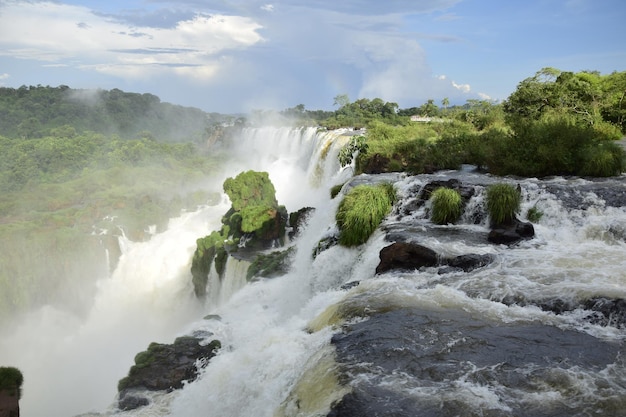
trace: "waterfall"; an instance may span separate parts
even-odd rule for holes
[[[196,239],[220,228],[222,215],[230,208],[227,200],[171,220],[166,231],[154,234],[147,242],[125,242],[121,259],[110,277],[100,282],[91,312],[85,320],[51,307],[37,311],[0,342],[1,357],[24,371],[25,379],[22,413],[29,416],[212,416],[219,417],[326,416],[333,406],[339,416],[368,415],[584,415],[598,412],[617,416],[626,406],[626,365],[623,360],[626,337],[626,313],[618,308],[605,317],[595,303],[626,300],[626,177],[590,181],[576,178],[526,179],[517,181],[463,170],[413,176],[401,174],[352,176],[352,167],[340,168],[336,156],[351,132],[266,127],[246,130],[228,147],[230,160],[216,182],[250,169],[267,171],[276,189],[277,200],[291,212],[304,207],[316,207],[300,235],[291,242],[296,247],[291,270],[283,276],[246,282],[246,262],[229,258],[223,278],[211,271],[207,300],[199,301],[192,296],[190,265]],[[116,409],[116,385],[132,365],[134,356],[151,342],[170,343],[179,335],[200,334],[221,341],[222,347],[194,381],[175,391],[147,393],[151,404],[124,413]],[[341,197],[330,199],[329,188],[351,179],[353,185],[384,180],[393,183],[400,199],[381,227],[360,247],[333,246],[312,257],[320,240],[336,232],[335,213]],[[484,204],[485,187],[503,181],[522,187],[521,220],[533,207],[544,215],[534,223],[535,237],[510,246],[489,244]],[[400,239],[430,247],[443,259],[466,254],[490,255],[493,262],[469,272],[440,266],[375,274],[381,249]],[[431,181],[455,179],[474,190],[460,221],[453,225],[435,225],[428,219],[428,206],[416,203],[420,190]]]
[[[21,369],[25,377],[21,407],[24,416],[68,416],[105,410],[115,402],[117,381],[126,375],[135,355],[146,348],[150,342],[170,343],[192,322],[228,300],[245,284],[245,265],[233,259],[229,260],[225,277],[215,289],[206,303],[200,302],[192,295],[190,265],[197,238],[221,228],[221,218],[230,205],[226,196],[217,206],[206,207],[170,220],[167,231],[152,234],[147,242],[133,242],[122,236],[119,241],[122,254],[116,267],[109,277],[98,282],[97,292],[91,310],[85,319],[62,309],[49,306],[31,312],[24,320],[7,330],[0,341],[0,359]],[[310,184],[336,180],[349,173],[339,169],[336,156],[343,139],[340,132],[318,134],[315,128],[295,129],[262,128],[243,131],[241,142],[232,144],[232,160],[225,171],[209,181],[220,184],[228,177],[247,169],[267,170],[276,187],[279,200],[290,208],[302,202],[313,205],[318,197],[328,195],[328,190],[320,186],[309,193]]]

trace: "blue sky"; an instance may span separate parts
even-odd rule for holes
[[[45,85],[89,89],[102,88],[156,94],[163,101],[223,113],[245,112],[255,109],[282,109],[303,103],[307,109],[332,109],[334,96],[345,93],[352,99],[377,97],[398,103],[401,108],[418,106],[433,98],[439,105],[444,97],[454,104],[463,104],[469,99],[505,100],[515,89],[519,82],[547,66],[567,71],[596,70],[604,74],[626,70],[626,5],[623,0],[225,0],[108,0],[24,1],[0,0],[0,86]]]

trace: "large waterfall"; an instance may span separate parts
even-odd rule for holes
[[[336,154],[351,132],[318,132],[314,129],[263,128],[246,130],[231,149],[232,161],[217,183],[246,169],[267,171],[276,188],[278,201],[292,211],[307,206],[316,208],[302,233],[293,241],[296,251],[291,271],[283,276],[246,283],[239,261],[229,260],[225,278],[211,287],[205,303],[194,299],[189,266],[196,239],[220,228],[220,219],[230,205],[228,201],[171,219],[168,229],[145,242],[124,242],[124,251],[115,272],[100,282],[92,310],[85,320],[53,308],[40,309],[0,342],[0,355],[25,373],[22,414],[31,417],[85,415],[259,417],[286,416],[479,416],[555,416],[588,415],[618,416],[626,410],[626,364],[624,360],[626,332],[626,177],[598,180],[563,178],[513,180],[463,170],[415,176],[392,174],[356,177],[358,183],[392,181],[400,198],[393,211],[366,244],[353,248],[333,246],[312,258],[319,241],[335,232],[334,213],[341,197],[330,199],[329,189],[352,178],[351,167],[340,168]],[[176,392],[150,394],[151,405],[123,413],[116,408],[116,385],[133,363],[133,357],[151,342],[171,343],[177,335],[202,334],[221,341],[222,348],[195,380]],[[532,207],[544,214],[534,225],[536,237],[508,247],[487,242],[488,220],[484,214],[484,187],[495,182],[509,182],[522,188],[522,219]],[[492,263],[469,271],[439,267],[376,274],[380,251],[395,239],[412,241],[431,248],[444,258],[468,254],[489,255]],[[416,194],[431,181],[455,179],[475,190],[459,225],[436,226],[428,220],[428,205],[415,205]]]

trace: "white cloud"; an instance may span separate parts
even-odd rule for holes
[[[125,78],[133,78],[156,73],[179,72],[186,76],[204,79],[217,72],[221,56],[235,50],[250,47],[262,41],[259,31],[262,26],[248,17],[212,15],[197,15],[187,20],[180,21],[172,28],[133,27],[93,13],[88,8],[53,3],[9,2],[2,6],[0,17],[0,55],[17,58],[44,61],[59,65],[67,64],[70,60],[83,69],[91,69]]]
[[[452,86],[457,89],[465,93],[469,93],[471,90],[471,88],[469,84],[457,84],[456,82],[452,81]]]
[[[273,12],[274,10],[274,5],[272,4],[266,4],[262,6],[261,5],[261,9],[268,12]]]

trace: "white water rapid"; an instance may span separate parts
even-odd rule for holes
[[[284,276],[246,283],[242,266],[231,258],[224,281],[214,284],[205,303],[195,300],[191,284],[190,263],[196,239],[220,228],[220,220],[231,204],[227,200],[171,220],[167,230],[142,243],[128,242],[115,272],[100,282],[92,310],[85,321],[49,307],[35,312],[0,343],[1,359],[21,369],[25,377],[22,414],[29,417],[112,416],[238,417],[325,416],[346,396],[335,416],[382,415],[406,416],[505,415],[545,416],[581,415],[619,416],[626,406],[626,366],[623,360],[626,322],[619,324],[619,311],[603,322],[584,302],[601,298],[612,300],[626,299],[626,207],[609,204],[597,187],[626,194],[626,178],[597,181],[558,178],[542,181],[534,179],[519,181],[523,199],[521,218],[534,206],[544,214],[535,226],[535,237],[510,247],[488,243],[488,219],[474,220],[483,208],[484,185],[499,181],[519,182],[463,171],[414,176],[392,175],[359,177],[359,182],[393,181],[400,198],[392,214],[366,244],[353,248],[333,246],[311,258],[320,240],[335,232],[334,214],[340,198],[330,199],[329,188],[351,178],[352,168],[340,169],[336,156],[348,132],[318,132],[314,129],[263,128],[246,130],[232,148],[232,162],[216,183],[249,169],[267,171],[277,191],[277,199],[290,213],[304,207],[316,207],[303,232],[294,241],[296,252],[291,271]],[[152,342],[171,343],[178,335],[210,334],[206,341],[218,339],[223,347],[194,381],[171,393],[147,393],[151,404],[124,413],[116,408],[116,382],[127,374],[135,356]],[[392,232],[427,246],[446,258],[465,254],[492,255],[493,262],[469,272],[431,267],[418,270],[375,273],[381,249],[389,245]],[[414,196],[428,182],[453,178],[475,189],[460,225],[434,226],[428,221],[427,206],[415,207]],[[457,353],[456,348],[470,342],[493,349],[482,356],[478,347]],[[597,352],[578,352],[575,346],[592,346]]]

